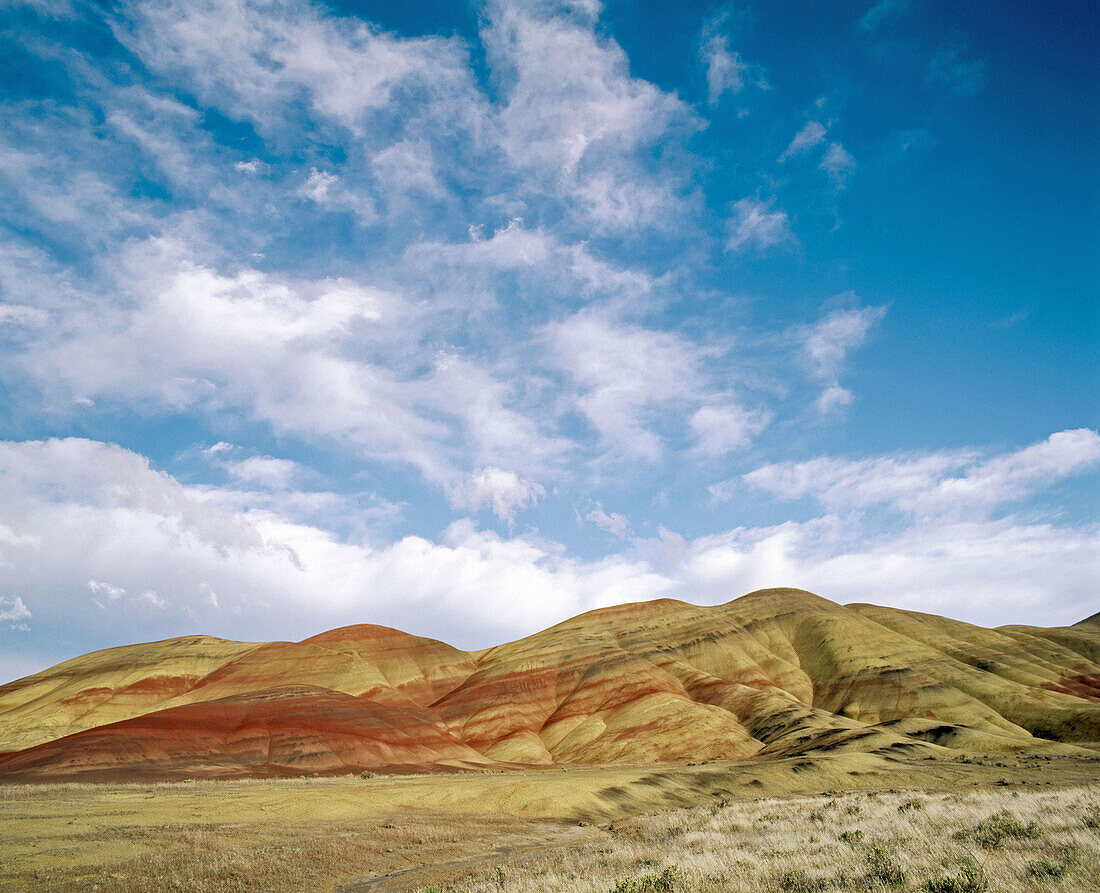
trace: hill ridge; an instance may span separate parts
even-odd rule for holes
[[[198,635],[95,651],[0,688],[0,780],[297,774],[384,768],[631,763],[741,758],[817,750],[879,754],[938,752],[943,744],[995,751],[1100,741],[1100,625],[986,629],[935,615],[859,603],[844,606],[799,588],[757,590],[720,605],[702,606],[671,599],[598,608],[517,640],[470,653],[441,641],[374,624],[352,624],[294,642],[246,643]]]

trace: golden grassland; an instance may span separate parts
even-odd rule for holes
[[[353,889],[383,891],[593,891],[627,893],[718,891],[908,890],[947,893],[1010,890],[1094,890],[1100,866],[1100,759],[1039,753],[909,760],[852,753],[700,764],[405,776],[355,776],[143,784],[65,784],[0,786],[0,890],[103,890],[272,891]]]
[[[538,859],[503,860],[479,870],[475,876],[445,884],[421,885],[421,893],[496,893],[501,890],[552,893],[664,893],[719,891],[813,893],[817,891],[922,891],[926,893],[981,893],[985,891],[1095,891],[1100,885],[1100,786],[1047,789],[976,788],[962,792],[866,791],[719,803],[615,823],[603,839]],[[380,885],[352,889],[382,891]]]

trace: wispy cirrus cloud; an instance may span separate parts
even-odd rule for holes
[[[764,251],[772,247],[793,241],[788,215],[783,209],[773,209],[772,204],[753,197],[746,197],[733,204],[731,216],[727,224],[726,250],[734,254],[751,250]]]
[[[903,14],[909,8],[910,0],[881,0],[877,4],[869,8],[859,21],[859,26],[865,33],[873,33],[890,21]]]
[[[802,328],[797,333],[804,362],[812,375],[824,384],[825,388],[817,399],[817,409],[825,415],[851,402],[854,398],[851,392],[840,385],[840,377],[849,353],[864,343],[873,326],[885,316],[886,306],[858,306],[831,310],[819,323]]]
[[[790,143],[779,158],[780,163],[791,158],[804,153],[823,142],[828,130],[818,121],[808,121],[792,139]]]
[[[965,39],[961,33],[953,32],[939,47],[930,61],[926,78],[928,84],[942,87],[959,97],[971,97],[980,92],[984,85],[986,76],[984,60],[967,57],[968,49]]]
[[[923,455],[854,460],[823,458],[802,462],[767,465],[744,475],[746,483],[785,499],[814,498],[830,511],[846,511],[880,505],[916,515],[983,515],[1001,504],[1021,499],[1060,480],[1100,466],[1100,435],[1088,428],[1057,432],[1045,440],[1017,451],[988,457],[972,451],[951,451]]]
[[[726,402],[701,407],[691,415],[690,424],[697,439],[695,450],[706,456],[718,457],[745,447],[769,425],[772,416],[765,410],[755,409],[751,410],[732,402]]]
[[[593,27],[595,14],[590,7],[548,4],[531,0],[509,3],[490,2],[481,38],[500,83],[502,102],[498,118],[499,146],[511,163],[530,178],[530,188],[559,196],[573,213],[600,230],[615,231],[640,227],[661,228],[684,216],[679,177],[673,170],[654,171],[647,151],[658,141],[675,141],[678,133],[687,136],[700,125],[691,109],[675,96],[631,75],[626,55],[616,41],[598,36]]]
[[[583,311],[548,328],[546,334],[563,371],[579,388],[575,404],[605,441],[617,453],[625,457],[655,461],[663,450],[661,436],[650,427],[656,411],[674,401],[683,401],[698,393],[704,380],[701,368],[702,355],[698,347],[673,333],[649,329],[598,313]]]
[[[856,165],[854,160],[840,142],[832,142],[824,154],[820,163],[820,168],[828,174],[837,188],[843,188],[854,171]]]

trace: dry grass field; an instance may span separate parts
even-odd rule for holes
[[[1027,754],[906,761],[864,754],[638,767],[601,767],[523,772],[132,784],[0,786],[0,890],[223,891],[368,890],[372,891],[591,891],[627,893],[718,891],[908,890],[941,893],[964,890],[1093,890],[1100,856],[1100,760]]]
[[[1053,790],[982,787],[963,792],[869,791],[720,803],[615,823],[603,839],[537,859],[500,860],[466,879],[420,885],[420,893],[497,893],[502,890],[547,893],[676,893],[680,891],[736,891],[740,893],[814,893],[818,891],[921,891],[925,893],[980,893],[984,891],[1096,891],[1100,885],[1100,785]],[[392,889],[380,884],[349,888],[362,891]]]

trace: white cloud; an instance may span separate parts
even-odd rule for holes
[[[451,505],[457,508],[472,511],[488,508],[499,518],[510,523],[514,521],[516,511],[534,506],[545,493],[545,489],[536,482],[524,480],[513,472],[494,467],[486,467],[475,473],[460,486],[452,489],[450,493]]]
[[[630,76],[627,56],[614,40],[596,34],[592,9],[566,9],[536,2],[494,2],[488,4],[481,36],[501,91],[503,105],[499,113],[499,144],[509,161],[532,178],[534,188],[565,199],[588,224],[608,230],[627,230],[639,227],[665,227],[682,214],[674,171],[651,172],[645,149],[696,127],[695,115],[674,94],[663,92],[650,82]]]
[[[414,365],[431,322],[424,307],[414,306],[393,293],[346,280],[300,281],[245,269],[223,274],[199,262],[178,242],[161,240],[138,245],[125,258],[122,280],[133,300],[112,314],[107,306],[88,314],[74,314],[18,360],[45,389],[65,388],[71,394],[178,409],[246,409],[253,418],[270,423],[276,430],[348,444],[368,456],[411,464],[433,482],[451,482],[472,464],[507,464],[519,469],[540,470],[564,451],[564,441],[544,432],[513,402],[512,390],[476,361],[449,353],[439,354],[428,377]]]
[[[820,166],[832,179],[835,185],[839,188],[845,186],[855,168],[855,161],[839,142],[831,142],[823,157]]]
[[[254,456],[239,461],[227,463],[225,467],[233,477],[241,481],[258,485],[271,489],[287,489],[299,471],[298,465],[293,461],[266,456]]]
[[[919,523],[892,535],[871,537],[856,517],[828,516],[803,523],[790,522],[768,528],[742,528],[692,541],[673,573],[678,581],[673,595],[707,603],[721,602],[758,588],[797,585],[839,602],[866,602],[940,614],[986,626],[1020,623],[1048,626],[1072,623],[1095,612],[1095,580],[1100,573],[1100,528],[1061,528],[1004,521]]]
[[[769,414],[759,410],[748,410],[736,404],[704,405],[692,415],[690,421],[691,427],[697,439],[696,450],[706,456],[717,457],[747,446],[753,438],[765,429],[771,420]]]
[[[847,511],[879,505],[922,516],[985,514],[995,506],[1024,497],[1056,481],[1100,465],[1100,436],[1090,429],[1059,431],[1045,440],[1012,453],[985,458],[972,451],[949,451],[920,456],[887,457],[861,460],[820,458],[798,463],[769,464],[744,475],[745,482],[788,500],[812,496],[830,511]]]
[[[825,388],[815,401],[815,407],[820,415],[826,416],[836,412],[854,401],[854,393],[838,384],[832,384]]]
[[[0,520],[31,546],[0,545],[0,584],[13,614],[33,609],[36,627],[56,643],[78,634],[85,648],[191,633],[197,628],[230,638],[297,638],[345,623],[378,621],[476,648],[525,633],[598,605],[660,595],[667,582],[638,561],[616,555],[590,563],[569,558],[560,546],[530,536],[505,539],[462,520],[451,525],[438,544],[413,535],[377,546],[342,541],[328,531],[266,509],[232,507],[236,498],[207,488],[187,486],[151,468],[143,457],[109,444],[72,440],[0,444]],[[489,471],[476,495],[508,515],[518,495],[496,484],[518,485],[514,477]],[[70,656],[78,646],[69,641],[70,653],[51,654],[53,661]],[[518,482],[529,499],[540,489]]]
[[[593,312],[585,311],[550,326],[547,331],[552,349],[552,359],[583,389],[577,398],[577,406],[615,452],[628,456],[655,461],[662,452],[661,438],[648,425],[654,410],[671,402],[697,398],[702,385],[700,348],[670,332],[647,329]]]
[[[199,3],[169,0],[158,4],[132,3],[129,7],[136,25],[132,34],[119,33],[152,69],[189,81],[203,103],[230,109],[237,116],[252,119],[262,131],[271,132],[284,123],[281,116],[296,100],[304,99],[315,114],[361,134],[368,115],[391,104],[395,91],[406,90],[454,97],[469,90],[469,77],[460,40],[438,37],[403,39],[352,19],[325,17],[322,8],[305,2],[236,2],[221,0]]]
[[[339,181],[337,176],[312,168],[306,181],[300,189],[300,194],[321,205],[329,204],[332,199],[331,193],[335,192]]]
[[[92,129],[80,114],[66,115],[54,109],[46,109],[41,116],[55,116],[51,127],[43,128],[41,121],[17,114],[5,115],[5,128],[0,133],[0,186],[10,198],[6,211],[9,219],[27,229],[57,233],[67,239],[81,237],[101,249],[111,238],[124,236],[133,229],[149,222],[148,203],[125,196],[104,171],[93,170],[108,144],[84,132],[82,128]],[[71,155],[84,152],[89,156],[82,164],[74,164]],[[42,129],[52,134],[52,139],[42,140]]]
[[[378,216],[368,195],[353,193],[343,186],[340,177],[312,167],[308,177],[299,190],[299,194],[320,206],[334,209],[351,211],[364,225],[374,222]]]
[[[42,325],[48,318],[47,314],[38,308],[16,304],[0,303],[0,327],[5,326],[18,327]]]
[[[698,53],[705,70],[708,89],[708,103],[715,107],[726,93],[738,95],[749,85],[764,90],[770,89],[765,74],[760,67],[746,63],[739,53],[730,49],[730,36],[725,32],[731,25],[734,17],[729,10],[716,15],[705,24],[699,38]]]
[[[410,196],[416,194],[431,197],[442,197],[446,192],[437,175],[431,145],[425,140],[404,140],[374,154],[370,162],[378,189],[386,194],[390,203],[389,213],[394,214],[398,203],[409,200]]]
[[[827,134],[826,128],[818,122],[810,121],[798,132],[779,158],[780,163],[792,157],[805,153],[822,142]]]
[[[868,33],[872,33],[890,19],[905,12],[909,6],[910,0],[881,0],[876,5],[868,9],[859,22],[860,29]]]
[[[986,76],[984,60],[967,58],[967,45],[962,35],[955,32],[941,45],[930,61],[926,82],[930,85],[942,86],[959,97],[968,97],[976,95],[983,88]]]
[[[619,513],[605,511],[602,505],[598,503],[584,515],[584,520],[594,525],[620,539],[628,539],[631,534],[631,524],[627,517]]]
[[[737,95],[745,88],[742,76],[747,67],[738,53],[729,51],[728,39],[725,35],[713,34],[703,44],[700,51],[705,68],[708,86],[708,100],[711,106],[716,105],[726,91]]]
[[[771,210],[771,204],[751,197],[746,197],[733,204],[733,215],[727,225],[726,251],[737,253],[753,249],[760,251],[793,240],[787,213],[781,210]]]
[[[11,597],[5,596],[0,596],[0,622],[5,622],[14,624],[24,620],[29,619],[33,616],[20,596]]]
[[[88,589],[95,595],[102,596],[107,600],[111,602],[115,602],[119,600],[126,594],[126,590],[108,583],[94,580],[88,580]]]
[[[42,655],[52,662],[95,647],[203,631],[235,638],[297,638],[349,622],[379,622],[475,648],[523,635],[593,607],[669,595],[700,603],[719,603],[761,586],[802,585],[837,601],[864,600],[944,613],[984,624],[1016,622],[1066,623],[1094,612],[1094,579],[1100,571],[1100,531],[1013,521],[923,519],[893,534],[870,536],[854,514],[760,528],[742,528],[689,541],[669,530],[652,542],[632,543],[627,553],[587,562],[568,557],[563,547],[532,535],[504,538],[464,520],[451,524],[437,543],[413,535],[375,546],[341,540],[326,530],[262,508],[232,508],[233,500],[208,489],[186,486],[150,468],[146,459],[115,446],[86,440],[0,443],[0,520],[23,544],[0,543],[1,610],[22,622],[33,610],[35,627],[60,651]],[[1090,442],[1078,435],[984,462],[980,478],[1007,477],[1035,487],[1092,456]],[[591,521],[626,536],[626,519],[596,506]]]
[[[800,329],[797,333],[804,359],[812,375],[827,385],[816,402],[819,412],[826,414],[850,403],[853,395],[839,384],[839,378],[850,352],[863,344],[872,327],[885,316],[886,306],[864,306],[860,307],[834,309],[818,324]]]

